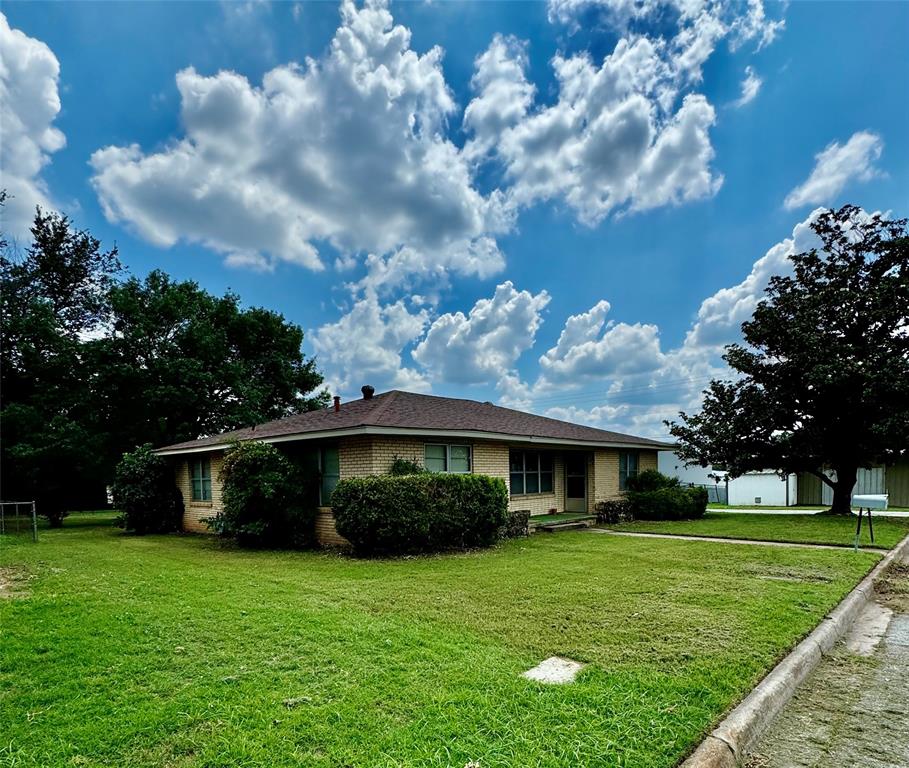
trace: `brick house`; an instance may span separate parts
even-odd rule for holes
[[[364,386],[362,398],[342,404],[336,397],[334,406],[227,433],[159,448],[157,453],[174,458],[176,480],[185,501],[184,530],[207,531],[201,520],[216,515],[221,505],[220,471],[224,452],[234,440],[259,440],[275,444],[294,460],[311,470],[318,491],[317,538],[325,545],[344,543],[335,530],[329,499],[336,484],[342,478],[387,473],[395,457],[416,461],[431,471],[480,473],[502,478],[508,486],[511,510],[529,510],[532,515],[560,512],[593,513],[595,502],[619,495],[628,476],[657,466],[657,452],[670,446],[657,441],[589,427],[475,401],[393,391],[374,396],[372,387]]]

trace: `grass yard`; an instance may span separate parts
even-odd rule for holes
[[[824,515],[765,515],[708,511],[702,519],[679,521],[639,521],[611,526],[613,530],[705,536],[802,543],[831,544],[849,546],[853,544],[858,517],[843,517]],[[909,518],[892,518],[874,517],[873,522],[876,547],[892,548],[909,533]],[[867,518],[862,521],[861,546],[871,546]]]
[[[3,636],[0,645],[0,764],[11,766],[455,766],[608,766],[673,767],[720,717],[880,559],[875,553],[773,548],[570,533],[512,541],[486,552],[434,557],[362,562],[333,554],[238,551],[205,536],[132,537],[80,517],[61,530],[43,531],[38,545],[16,536],[0,541],[0,569],[6,583],[0,609]],[[573,686],[548,687],[522,679],[519,673],[555,653],[590,663]]]

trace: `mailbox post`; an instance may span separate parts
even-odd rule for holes
[[[874,545],[874,539],[872,519],[872,509],[886,510],[888,505],[888,494],[859,494],[852,496],[851,502],[853,507],[858,507],[858,518],[854,544],[854,548],[857,552],[859,545],[863,512],[867,509],[868,522],[871,544]]]

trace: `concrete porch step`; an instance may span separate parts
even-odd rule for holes
[[[544,531],[548,533],[563,531],[584,529],[590,527],[595,521],[595,517],[589,517],[561,522],[557,522],[539,525],[536,529],[540,531]]]

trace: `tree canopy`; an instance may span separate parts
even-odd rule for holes
[[[114,450],[148,442],[158,446],[262,422],[326,405],[326,394],[311,395],[323,380],[313,361],[300,353],[304,332],[275,312],[259,308],[242,309],[238,295],[213,296],[191,281],[176,282],[161,271],[153,271],[143,280],[132,278],[113,287],[109,293],[111,327],[108,333],[87,345],[105,431],[112,436]]]
[[[890,220],[850,205],[821,213],[811,225],[822,246],[791,257],[792,274],[773,277],[751,320],[741,325],[745,344],[729,344],[723,358],[739,377],[732,381],[713,381],[705,393],[701,413],[680,415],[679,423],[667,423],[679,443],[678,453],[688,462],[724,466],[734,477],[753,470],[774,469],[781,473],[810,472],[834,489],[833,512],[849,512],[850,494],[860,468],[893,461],[909,448],[909,243],[905,219]],[[833,469],[833,478],[823,471]]]
[[[122,454],[144,444],[160,445],[217,433],[326,405],[328,398],[314,360],[302,354],[303,330],[278,313],[261,308],[244,308],[238,295],[212,296],[193,281],[176,281],[161,271],[123,280],[116,247],[106,252],[90,233],[76,229],[66,216],[38,211],[32,229],[33,244],[21,254],[2,239],[0,246],[0,311],[2,318],[0,345],[3,441],[1,455],[5,497],[37,498],[40,512],[58,524],[65,509],[99,502]]]
[[[91,378],[86,369],[83,338],[99,330],[107,315],[107,295],[120,268],[116,249],[102,251],[99,241],[87,233],[74,230],[67,217],[38,211],[31,229],[33,244],[21,255],[3,237],[0,246],[0,387],[3,437],[0,453],[5,498],[19,500],[38,500],[40,513],[46,514],[53,524],[60,524],[66,506],[81,506],[93,497],[85,492],[93,485],[103,493],[103,471],[99,461],[105,443],[93,410]]]

